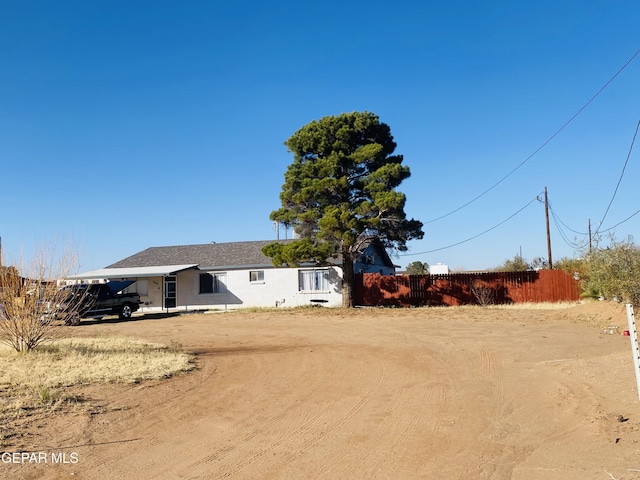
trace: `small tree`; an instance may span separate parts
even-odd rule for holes
[[[326,263],[329,257],[340,258],[343,272],[343,307],[353,307],[354,261],[363,246],[370,240],[380,241],[383,247],[407,251],[406,241],[423,238],[422,222],[407,219],[404,210],[406,197],[396,189],[410,174],[409,168],[402,165],[403,156],[393,154],[396,147],[388,125],[381,122],[375,114],[367,112],[355,112],[326,117],[305,125],[284,143],[295,158],[285,173],[285,181],[280,196],[282,207],[271,213],[270,219],[291,227],[300,238],[287,244],[271,244],[263,249],[263,253],[272,258],[274,264],[280,266],[284,263],[294,266],[304,262]]]
[[[414,261],[409,264],[406,268],[406,272],[410,275],[423,275],[429,273],[429,267],[428,263],[424,263],[419,261]]]
[[[618,241],[613,237],[611,237],[609,246],[605,248],[597,248],[585,256],[586,267],[582,284],[583,291],[593,295],[598,295],[608,299],[615,299],[636,305],[640,305],[640,247],[634,243],[631,237],[623,241]]]
[[[66,301],[67,293],[60,287],[59,282],[71,274],[76,257],[67,253],[57,259],[40,250],[35,256],[31,263],[27,265],[18,261],[19,266],[0,267],[0,342],[9,346],[19,352],[29,352],[42,343],[57,338],[61,333],[61,328],[68,318],[78,315],[75,305],[80,306],[79,302],[69,306]]]
[[[587,261],[584,257],[576,258],[563,257],[559,260],[553,261],[553,267],[557,270],[561,270],[567,273],[577,280],[583,281],[586,277],[587,267]],[[584,295],[587,296],[592,296],[590,295]]]
[[[587,262],[585,258],[574,258],[564,257],[554,262],[554,267],[555,269],[564,271],[568,273],[578,279],[584,279],[587,267]]]
[[[503,264],[499,266],[494,268],[494,271],[501,272],[513,272],[526,271],[530,269],[530,265],[525,261],[523,257],[519,255],[515,255],[513,259],[507,259]]]

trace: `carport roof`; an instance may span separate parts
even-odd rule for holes
[[[69,277],[75,279],[103,279],[126,278],[157,277],[171,275],[189,269],[197,268],[199,264],[182,264],[178,265],[169,265],[138,267],[112,268],[106,268],[90,271]]]

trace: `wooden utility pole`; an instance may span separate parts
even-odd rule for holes
[[[545,185],[544,190],[545,212],[546,224],[547,244],[548,254],[548,258],[549,270],[553,269],[552,253],[551,248],[550,228],[549,223],[549,210],[548,201],[547,188]]]
[[[588,228],[589,244],[589,253],[591,253],[592,249],[592,240],[591,227],[591,223],[589,218],[588,224]]]

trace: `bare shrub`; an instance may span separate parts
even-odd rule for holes
[[[482,306],[485,306],[494,304],[496,299],[496,294],[495,289],[492,288],[479,281],[475,281],[471,287],[471,292],[475,299],[478,304]]]
[[[42,343],[59,337],[64,323],[78,315],[79,302],[70,305],[67,298],[68,292],[61,288],[61,281],[73,274],[77,256],[66,250],[60,257],[46,250],[38,250],[29,264],[19,260],[11,266],[3,266],[0,261],[0,343],[4,343],[18,352],[29,352]]]

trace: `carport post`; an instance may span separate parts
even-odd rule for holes
[[[637,330],[634,318],[633,304],[627,303],[626,308],[628,320],[629,330],[634,365],[638,394],[640,400],[640,350],[638,344],[638,339]]]

